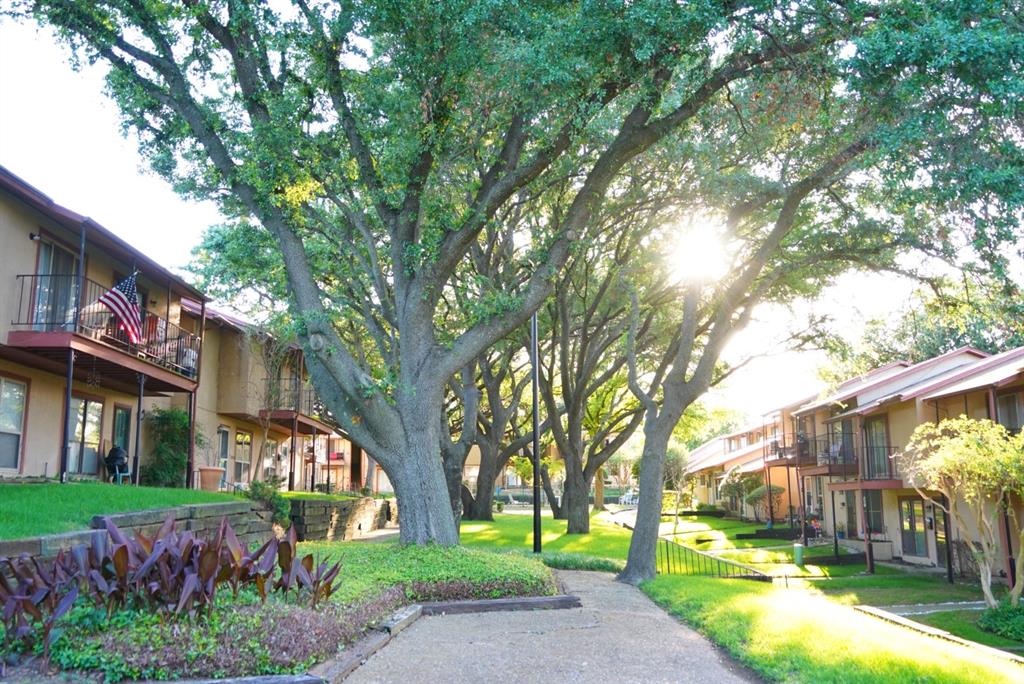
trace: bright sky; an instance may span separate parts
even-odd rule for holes
[[[121,136],[116,106],[103,94],[103,68],[87,66],[77,73],[68,64],[68,54],[48,31],[0,17],[0,163],[61,204],[96,220],[168,268],[181,271],[205,228],[222,220],[214,204],[186,201],[178,197],[165,182],[147,170],[132,141]],[[753,361],[707,398],[709,404],[731,406],[755,418],[770,409],[817,392],[816,367],[824,362],[824,354],[783,352]],[[813,310],[831,313],[845,332],[855,335],[859,323],[903,307],[912,288],[907,282],[876,276],[852,275],[824,295]],[[733,363],[763,350],[799,318],[786,310],[759,309],[756,321],[730,343],[723,358]]]

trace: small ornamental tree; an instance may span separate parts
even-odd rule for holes
[[[922,497],[951,516],[962,536],[967,539],[978,566],[986,605],[995,608],[998,604],[992,590],[992,576],[1000,551],[999,528],[1001,517],[1006,513],[1016,518],[1013,508],[1007,506],[1007,502],[1024,494],[1024,440],[1021,435],[1012,435],[1002,426],[989,420],[977,420],[961,417],[921,425],[915,430],[906,449],[896,457],[904,477]],[[1012,606],[1018,605],[1024,580],[1024,553],[1018,552],[1016,578],[1010,597]],[[1024,534],[1020,534],[1019,549],[1024,541]]]
[[[744,498],[745,503],[755,508],[755,518],[757,518],[759,510],[764,513],[767,519],[769,510],[768,503],[768,489],[762,484],[750,491]],[[772,510],[778,510],[782,507],[782,502],[781,498],[784,491],[783,487],[776,485],[770,485],[770,494],[772,498]]]

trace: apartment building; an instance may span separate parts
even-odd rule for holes
[[[61,205],[0,165],[0,282],[6,282],[8,295],[0,299],[0,477],[106,478],[104,457],[113,446],[129,453],[131,478],[136,481],[140,463],[150,457],[143,415],[153,407],[185,409],[202,448],[189,454],[188,484],[197,486],[199,467],[220,468],[219,487],[244,487],[255,478],[280,474],[291,489],[357,490],[368,484],[373,491],[391,491],[390,482],[371,457],[340,430],[314,392],[297,345],[286,348],[272,378],[267,366],[266,335],[237,317],[209,308],[203,294],[94,221]]]
[[[186,402],[199,386],[202,349],[202,325],[190,331],[180,326],[181,302],[186,298],[205,306],[205,296],[94,221],[60,205],[8,169],[0,168],[0,279],[8,293],[0,299],[0,477],[24,476],[95,477],[104,474],[103,457],[112,446],[121,446],[132,458],[132,473],[137,473],[139,458],[146,452],[141,417],[148,400],[175,396]],[[134,329],[127,326],[102,301],[117,284],[130,281],[137,294]]]
[[[196,392],[195,421],[203,446],[197,450],[194,472],[197,476],[200,469],[219,468],[224,487],[245,487],[254,479],[278,476],[284,479],[286,488],[300,490],[359,490],[366,484],[375,492],[392,490],[386,476],[367,453],[340,428],[319,399],[306,371],[302,351],[297,345],[281,345],[256,326],[230,314],[184,299],[181,304],[183,328],[196,331],[205,318],[204,343],[207,347],[200,367],[204,379]],[[180,399],[171,403],[187,409]]]

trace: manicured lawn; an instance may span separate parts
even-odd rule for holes
[[[281,493],[285,498],[299,500],[324,501],[342,501],[360,498],[360,495],[356,493],[337,493],[329,494],[314,492],[295,491],[289,492],[285,491]]]
[[[806,580],[806,586],[817,590],[835,602],[849,605],[862,604],[877,606],[924,603],[935,603],[949,601],[979,600],[983,597],[977,584],[964,583],[948,584],[939,576],[909,573],[879,565],[874,576],[869,575],[822,580]],[[792,580],[790,586],[795,586]]]
[[[866,563],[855,563],[840,565],[814,564],[814,558],[833,558],[833,546],[817,546],[805,549],[805,565],[801,567],[794,564],[792,547],[771,549],[755,549],[728,551],[721,552],[716,555],[743,563],[772,576],[780,577],[813,578],[835,578],[856,576],[866,572]],[[900,570],[881,565],[876,565],[876,575],[885,576],[896,574],[904,574]],[[840,553],[852,553],[840,547]]]
[[[812,592],[797,591],[759,583],[694,577],[660,576],[642,586],[645,592],[666,609],[695,627],[769,680],[791,682],[985,682],[1020,681],[1024,669],[1014,663],[880,621]]]
[[[757,548],[778,546],[787,544],[787,540],[771,539],[736,539],[736,535],[742,533],[751,533],[764,527],[764,523],[752,523],[733,519],[708,516],[681,516],[677,523],[671,518],[663,519],[660,528],[661,535],[674,535],[675,541],[702,551]]]
[[[979,610],[961,610],[957,611],[943,611],[921,615],[907,616],[912,620],[949,632],[956,636],[997,648],[1007,649],[1020,654],[1024,647],[1024,643],[982,630],[976,624],[983,612]]]
[[[566,535],[567,522],[563,520],[554,520],[549,512],[545,512],[542,522],[542,547],[545,552],[559,552],[583,554],[607,559],[626,560],[631,532],[608,521],[602,515],[592,515],[591,520],[591,533],[587,535]],[[531,550],[533,525],[532,514],[495,514],[495,522],[463,521],[461,528],[461,538],[463,545],[473,548],[487,548],[499,550]]]
[[[58,483],[28,484],[0,484],[0,539],[14,539],[86,529],[93,516],[139,510],[162,508],[185,504],[233,501],[239,498],[233,495],[195,490],[147,487],[119,486],[95,482],[77,482],[62,485]]]
[[[516,554],[502,554],[462,547],[421,547],[392,544],[369,544],[345,542],[304,542],[299,545],[299,554],[312,553],[318,564],[321,560],[342,561],[339,589],[334,598],[343,603],[351,603],[379,593],[391,587],[403,587],[409,599],[428,600],[452,591],[462,597],[491,598],[518,595],[544,595],[556,593],[551,571],[538,560]]]

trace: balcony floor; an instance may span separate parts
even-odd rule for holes
[[[32,367],[55,373],[66,373],[67,352],[70,348],[76,352],[75,375],[76,380],[97,379],[101,386],[132,394],[138,392],[138,377],[140,373],[146,376],[145,394],[156,394],[170,392],[195,391],[198,381],[178,374],[148,360],[143,356],[133,355],[79,334],[63,332],[12,331],[8,335],[7,346],[3,348],[3,356]]]

